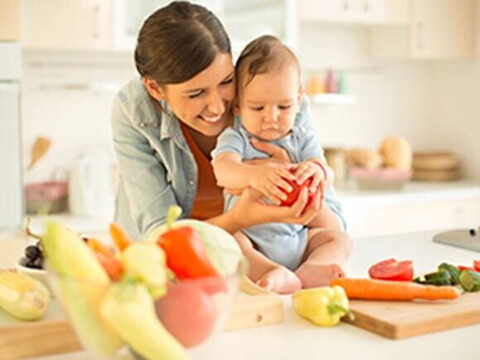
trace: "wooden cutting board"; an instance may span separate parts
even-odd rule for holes
[[[350,322],[354,325],[392,339],[398,339],[452,329],[480,323],[480,292],[475,293],[467,293],[463,295],[458,299],[451,301],[437,301],[433,302],[423,301],[404,302],[384,301],[370,301],[354,300],[350,301],[351,309],[355,316],[355,320],[351,321],[345,318],[345,321]]]
[[[0,310],[0,360],[13,360],[78,351],[82,349],[75,332],[66,318],[58,301],[54,299],[42,320],[33,322],[22,322],[17,320]],[[242,291],[234,302],[230,315],[224,327],[228,331],[245,328],[263,326],[282,322],[284,318],[284,303],[280,296],[268,292],[252,283],[245,278],[241,286]]]

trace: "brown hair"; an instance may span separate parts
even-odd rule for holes
[[[300,76],[300,66],[297,58],[295,54],[275,36],[268,35],[264,35],[250,42],[244,49],[237,60],[235,68],[237,81],[237,85],[239,89],[251,82],[256,75],[266,73],[270,70],[292,64],[297,68]]]
[[[231,53],[230,41],[226,32],[219,19],[210,11],[202,6],[183,1],[175,1],[155,12],[146,19],[140,30],[134,56],[136,67],[142,77],[152,78],[160,85],[180,83],[190,79],[210,65],[218,53]]]

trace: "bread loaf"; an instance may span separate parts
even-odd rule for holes
[[[382,156],[383,162],[384,167],[392,168],[402,170],[410,170],[412,166],[412,149],[410,145],[406,140],[401,137],[397,136],[391,136],[393,137],[388,137],[383,140],[380,146],[379,152]]]

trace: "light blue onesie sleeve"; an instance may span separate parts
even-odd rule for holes
[[[228,127],[221,133],[217,140],[216,148],[211,152],[212,159],[224,152],[233,152],[239,154],[243,160],[245,153],[245,143],[244,139],[241,134],[232,127]]]

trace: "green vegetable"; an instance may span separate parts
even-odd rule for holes
[[[146,286],[136,281],[129,281],[127,280],[120,283],[116,283],[111,286],[101,305],[101,314],[105,320],[134,351],[149,360],[167,359],[182,360],[187,360],[188,356],[185,350],[179,342],[168,332],[157,318],[153,300]]]
[[[428,285],[443,286],[448,285],[452,285],[452,279],[450,274],[447,270],[443,270],[443,269],[436,272],[434,272],[426,274],[422,277],[417,277],[412,281],[419,284]]]
[[[452,265],[447,263],[443,263],[438,266],[438,271],[444,270],[448,272],[450,276],[450,285],[455,285],[459,284],[459,281],[460,271],[457,266]]]
[[[46,231],[42,244],[49,270],[57,275],[53,284],[57,295],[76,329],[81,333],[82,341],[85,346],[107,358],[115,354],[122,345],[122,341],[102,319],[99,312],[99,306],[110,284],[110,280],[107,274],[91,250],[81,237],[65,227],[57,223],[47,223]]]
[[[332,326],[337,325],[342,317],[346,315],[351,317],[354,316],[350,313],[348,299],[344,289],[340,286],[336,286],[330,287],[327,286],[323,287],[299,290],[292,297],[293,307],[299,315],[308,319],[318,326]]]
[[[474,271],[468,270],[463,270],[460,274],[460,283],[462,287],[465,291],[471,292],[475,292],[480,290],[480,273]]]

